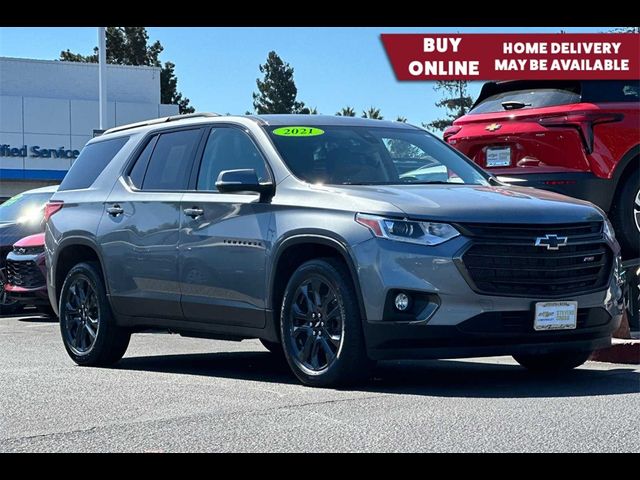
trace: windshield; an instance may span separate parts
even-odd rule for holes
[[[53,194],[53,192],[47,192],[45,193],[19,194],[11,198],[0,205],[0,223],[17,222],[25,223],[28,222],[38,222],[42,220],[43,216],[43,207]]]
[[[425,131],[402,128],[347,126],[329,126],[307,127],[301,126],[281,127],[266,127],[275,146],[294,175],[307,182],[337,185],[435,184],[445,183],[487,185],[486,178],[461,155]]]

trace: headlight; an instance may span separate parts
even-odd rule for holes
[[[424,222],[393,219],[372,215],[363,214],[357,213],[355,220],[370,229],[375,236],[392,240],[425,245],[437,245],[458,236],[459,232],[452,226],[444,223]]]
[[[605,236],[606,239],[612,243],[616,242],[615,241],[615,233],[613,228],[609,220],[605,219],[603,228],[603,232]]]

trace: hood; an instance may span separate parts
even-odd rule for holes
[[[15,243],[24,237],[30,235],[37,233],[42,232],[43,226],[40,222],[32,223],[21,223],[14,222],[10,223],[0,223],[0,248],[5,247],[10,247]]]
[[[352,186],[324,187],[334,192],[364,200],[370,200],[372,205],[379,206],[381,202],[385,202],[397,208],[388,208],[387,211],[400,210],[409,218],[439,221],[470,223],[507,223],[520,224],[539,223],[543,224],[574,223],[590,221],[601,221],[603,216],[597,208],[590,203],[551,192],[525,187],[508,187],[465,185],[413,185],[391,186]],[[377,208],[370,211],[360,210],[366,213],[377,213]]]
[[[44,241],[45,235],[44,233],[37,233],[39,234],[30,235],[19,240],[12,246],[16,247],[40,247],[44,245]]]

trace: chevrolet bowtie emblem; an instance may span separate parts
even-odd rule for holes
[[[501,128],[502,125],[501,124],[493,123],[484,128],[491,132],[495,131]]]
[[[554,234],[547,234],[543,237],[536,238],[535,245],[537,247],[544,247],[548,250],[559,250],[559,248],[567,245],[568,241],[568,237],[561,237]]]

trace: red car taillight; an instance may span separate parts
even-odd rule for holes
[[[47,222],[50,217],[57,212],[63,208],[64,203],[61,201],[50,201],[45,205],[44,214],[44,222]]]
[[[586,153],[593,153],[594,141],[593,126],[597,124],[616,122],[623,120],[623,114],[601,112],[574,112],[569,114],[553,116],[543,117],[538,120],[541,125],[548,127],[568,127],[577,129],[579,131]]]
[[[443,135],[443,139],[446,140],[457,133],[461,130],[461,126],[449,126],[444,130]]]

